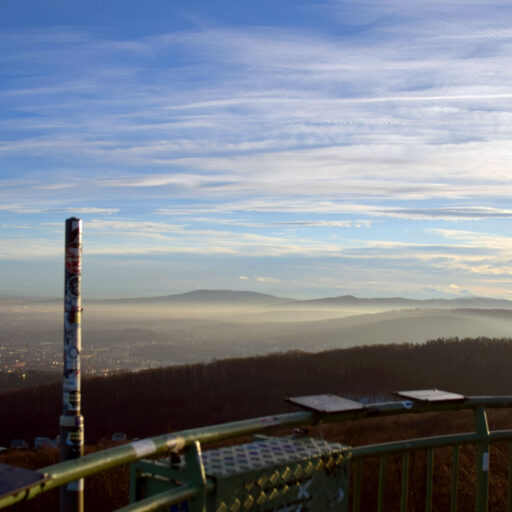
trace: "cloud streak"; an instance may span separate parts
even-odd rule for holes
[[[511,257],[505,224],[511,216],[512,107],[510,54],[512,7],[484,2],[419,2],[365,0],[361,2],[329,1],[313,7],[300,1],[293,5],[286,27],[276,21],[232,23],[220,17],[158,33],[128,25],[122,33],[74,23],[57,27],[24,28],[16,26],[0,35],[0,106],[5,113],[0,121],[0,258],[26,258],[30,244],[20,226],[33,225],[37,247],[50,258],[52,244],[60,244],[58,225],[66,214],[83,216],[88,234],[88,252],[95,258],[161,258],[186,254],[190,256],[292,261],[318,259],[322,264],[282,279],[265,262],[253,269],[241,264],[233,277],[278,288],[303,276],[305,282],[327,283],[333,270],[314,274],[333,258],[344,270],[331,285],[336,290],[356,272],[379,284],[374,273],[392,275],[404,283],[416,280],[418,291],[430,286],[424,275],[439,276],[438,290],[507,290],[505,277]]]

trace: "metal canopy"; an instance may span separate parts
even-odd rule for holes
[[[37,483],[43,483],[46,479],[45,475],[34,471],[5,464],[0,463],[0,499],[17,493]]]
[[[317,412],[329,414],[361,410],[366,407],[358,402],[334,395],[330,394],[325,394],[323,395],[316,395],[297,397],[293,397],[285,399],[289,402],[305,409]]]
[[[465,396],[460,394],[444,391],[436,389],[427,389],[423,390],[401,391],[396,393],[398,396],[409,399],[422,402],[433,402],[456,401],[461,401],[465,400]]]

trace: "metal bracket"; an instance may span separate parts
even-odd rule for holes
[[[201,451],[200,442],[196,441],[185,449],[184,457],[186,465],[185,474],[190,483],[194,486],[200,488],[199,494],[191,500],[190,512],[206,512],[206,505],[207,483],[206,476]]]

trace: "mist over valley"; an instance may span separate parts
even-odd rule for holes
[[[364,345],[396,343],[421,343],[431,339],[461,337],[509,337],[512,332],[512,302],[481,298],[424,301],[399,298],[366,299],[347,296],[304,301],[251,292],[224,290],[198,290],[189,293],[159,297],[107,300],[85,300],[82,324],[82,366],[86,374],[106,374],[120,369],[135,370],[145,368],[202,362],[235,357],[245,357],[298,350],[313,352]],[[2,371],[57,370],[62,366],[62,340],[63,308],[61,300],[51,300],[5,297],[0,300],[0,367]]]

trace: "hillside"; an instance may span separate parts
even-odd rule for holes
[[[439,340],[417,345],[410,344],[357,347],[311,354],[298,351],[261,357],[221,360],[206,364],[197,364],[118,374],[110,377],[85,379],[83,385],[83,412],[85,417],[87,442],[94,442],[117,431],[125,431],[129,436],[144,437],[167,431],[281,412],[288,409],[282,398],[289,396],[330,392],[345,396],[385,395],[399,389],[429,388],[434,387],[467,394],[506,394],[512,391],[512,376],[508,364],[512,357],[512,343],[510,338],[496,340],[478,338],[461,340]],[[61,384],[54,384],[0,394],[0,410],[10,412],[2,415],[0,445],[7,445],[13,436],[30,440],[39,435],[55,436],[61,409]]]

